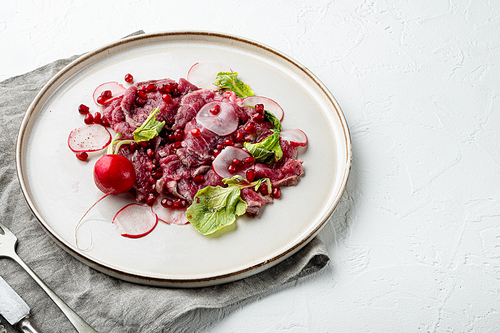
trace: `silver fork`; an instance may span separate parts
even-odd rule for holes
[[[79,333],[98,333],[91,327],[60,298],[42,281],[16,253],[17,237],[0,222],[0,257],[9,257],[18,263],[40,286],[48,295],[66,316]]]

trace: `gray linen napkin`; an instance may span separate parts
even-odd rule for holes
[[[200,321],[199,313],[247,301],[291,285],[293,281],[321,270],[330,261],[324,244],[317,238],[289,259],[261,273],[239,281],[218,286],[194,289],[157,288],[125,282],[108,276],[92,269],[72,257],[55,244],[39,225],[25,201],[17,179],[15,163],[15,144],[20,123],[29,105],[43,85],[62,68],[78,56],[59,60],[28,73],[0,82],[0,121],[2,128],[0,139],[0,219],[19,239],[18,254],[62,299],[99,332],[150,332],[193,331],[212,323]],[[60,311],[20,266],[11,260],[1,258],[0,263],[0,274],[22,297],[30,305],[34,319],[44,332],[71,332],[75,330]],[[9,333],[15,331],[0,315],[0,322]],[[211,316],[204,316],[209,322]]]

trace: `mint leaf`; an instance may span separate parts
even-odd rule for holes
[[[148,117],[144,123],[133,132],[135,142],[148,141],[159,135],[162,129],[165,124],[165,121],[161,122],[157,122],[155,115],[159,112],[159,108],[155,108]]]
[[[247,150],[254,158],[256,162],[269,164],[274,161],[278,161],[283,156],[283,152],[280,145],[280,132],[276,130],[272,130],[272,134],[258,143],[253,143],[245,142],[244,146]]]
[[[241,98],[249,97],[254,95],[254,93],[248,84],[245,83],[238,78],[238,72],[219,72],[215,79],[214,85],[219,87],[223,89],[230,90],[236,93],[237,96]]]
[[[201,190],[195,195],[193,203],[189,206],[186,212],[186,216],[190,222],[201,234],[206,235],[213,233],[218,230],[229,225],[233,224],[237,216],[243,215],[246,211],[247,207],[247,203],[241,198],[241,188],[238,186],[230,186],[226,188],[219,186],[207,186]]]

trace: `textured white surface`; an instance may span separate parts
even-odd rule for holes
[[[262,42],[291,56],[314,72],[328,87],[341,105],[351,129],[354,159],[347,191],[333,218],[319,236],[329,245],[332,262],[321,273],[298,284],[230,309],[197,313],[189,318],[212,324],[205,331],[221,332],[496,332],[500,326],[500,139],[500,1],[432,0],[408,1],[359,0],[317,1],[254,1],[250,3],[221,1],[82,1],[34,1],[5,1],[0,12],[0,80],[32,70],[49,62],[93,49],[140,29],[149,32],[169,30],[210,30],[234,34]]]

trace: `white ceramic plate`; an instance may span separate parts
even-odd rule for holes
[[[283,54],[256,42],[233,36],[207,32],[169,32],[131,37],[106,46],[80,57],[52,78],[39,93],[28,110],[20,130],[16,151],[18,174],[22,188],[29,205],[43,227],[61,247],[89,266],[115,277],[142,284],[178,287],[195,287],[213,285],[237,280],[265,270],[292,255],[305,245],[317,234],[333,212],[341,197],[347,181],[351,160],[351,146],[348,128],[340,107],[325,86],[307,69]],[[283,128],[300,128],[308,135],[309,145],[300,155],[304,162],[305,175],[296,186],[283,188],[281,199],[264,208],[259,218],[240,217],[234,226],[213,236],[202,236],[191,225],[179,226],[159,223],[155,230],[145,237],[137,239],[122,238],[111,223],[114,214],[133,199],[128,195],[109,196],[94,208],[78,232],[79,248],[75,244],[74,229],[79,219],[102,194],[93,184],[92,169],[100,154],[91,154],[89,163],[78,161],[67,145],[68,135],[72,129],[83,124],[83,118],[76,110],[81,103],[91,106],[91,113],[100,110],[92,101],[92,91],[101,83],[111,81],[123,82],[125,73],[131,73],[137,82],[152,79],[186,77],[189,68],[198,61],[216,61],[223,62],[239,73],[241,79],[250,85],[257,94],[272,97],[285,109]],[[90,250],[80,250],[90,245]]]

